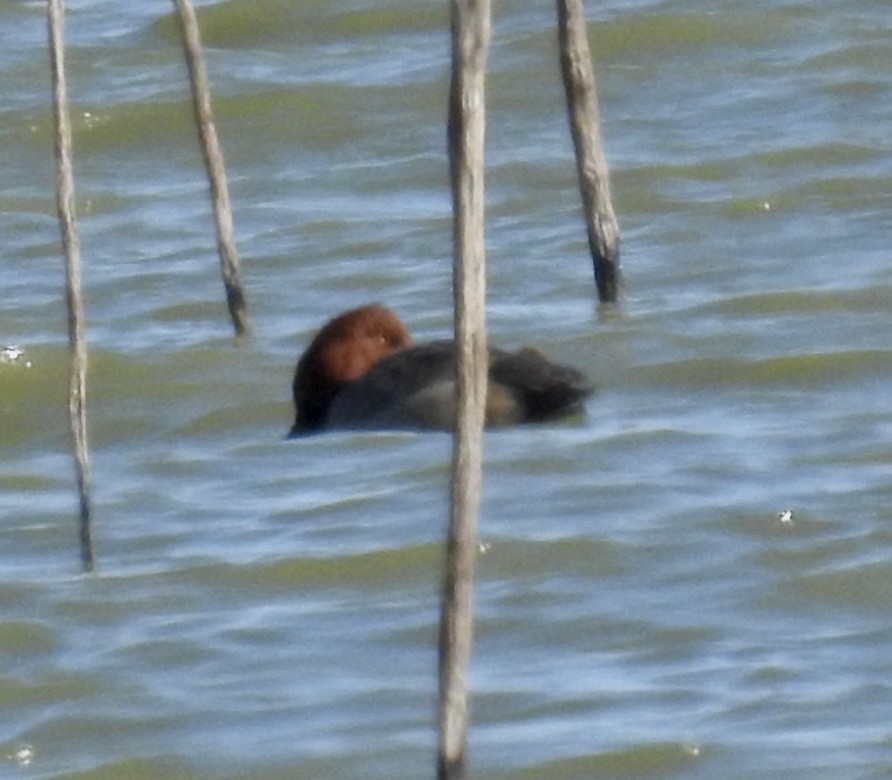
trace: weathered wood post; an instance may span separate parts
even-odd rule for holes
[[[80,247],[75,215],[75,195],[72,162],[72,135],[68,103],[64,58],[64,0],[48,0],[48,16],[54,124],[54,148],[56,163],[56,187],[57,205],[65,267],[70,361],[69,366],[69,420],[79,499],[79,536],[82,565],[87,572],[93,569],[94,561],[91,532],[91,479],[86,420],[86,391],[87,351],[84,333],[84,310],[82,294]]]
[[[218,250],[229,312],[237,335],[250,332],[250,323],[246,300],[241,283],[239,258],[235,242],[231,205],[223,158],[213,118],[207,72],[195,10],[191,0],[174,0],[181,26],[185,56],[189,73],[196,121],[202,150],[209,178],[212,202],[217,234]]]
[[[466,753],[468,724],[467,673],[472,641],[474,563],[477,555],[477,526],[482,470],[482,437],[488,368],[485,322],[484,171],[483,163],[485,124],[484,82],[490,32],[490,0],[451,0],[452,70],[449,103],[448,138],[453,209],[455,335],[457,346],[457,416],[453,442],[451,501],[439,642],[438,780],[461,780],[466,776]]]
[[[579,183],[599,298],[603,302],[615,302],[618,298],[622,282],[619,258],[619,228],[611,201],[608,166],[602,145],[596,85],[588,42],[583,0],[557,0],[557,8],[561,67],[577,164]]]

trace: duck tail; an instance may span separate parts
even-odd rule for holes
[[[495,380],[508,386],[524,408],[526,420],[533,422],[547,421],[581,410],[583,403],[594,391],[594,387],[586,376],[574,367],[552,362],[536,349],[527,347],[516,353],[497,352],[493,355],[492,375]]]

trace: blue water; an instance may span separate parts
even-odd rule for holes
[[[201,4],[201,17],[255,336],[237,344],[226,317],[207,196],[174,19],[166,6],[86,0],[68,5],[69,76],[91,360],[89,388],[97,573],[80,574],[75,535],[76,504],[66,428],[67,344],[55,205],[43,2],[0,6],[0,237],[0,348],[16,344],[24,354],[0,363],[0,778],[384,778],[432,776],[434,763],[435,651],[450,442],[443,434],[345,433],[287,442],[293,363],[319,324],[338,311],[374,299],[396,308],[418,339],[444,336],[451,328],[451,234],[444,122],[449,63],[447,3],[344,0],[337,4],[237,0]],[[892,776],[892,514],[892,331],[889,250],[892,227],[892,31],[887,2],[857,0],[841,5],[617,0],[587,7],[628,290],[619,314],[604,313],[595,300],[559,78],[551,4],[497,4],[488,83],[487,177],[488,325],[493,344],[532,345],[587,372],[599,387],[584,416],[562,424],[487,435],[472,688],[471,767],[476,778],[886,778]]]

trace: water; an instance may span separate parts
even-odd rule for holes
[[[217,274],[211,222],[174,21],[165,5],[82,0],[68,7],[69,69],[91,353],[90,394],[98,572],[78,573],[75,500],[65,421],[66,341],[53,183],[43,3],[7,2],[0,9],[0,182],[0,346],[18,345],[25,355],[0,364],[0,778],[383,778],[432,776],[435,642],[450,440],[440,434],[341,434],[286,442],[292,364],[314,329],[332,313],[375,299],[397,308],[419,339],[450,330],[450,222],[444,142],[449,26],[445,2],[231,0],[203,5],[201,16],[256,336],[249,344],[233,343]],[[559,425],[488,434],[477,608],[471,760],[475,776],[490,778],[884,778],[892,776],[892,410],[892,285],[889,274],[892,192],[892,33],[887,2],[830,4],[615,0],[589,6],[605,134],[621,228],[628,292],[621,316],[603,317],[596,306],[554,51],[553,9],[549,3],[498,4],[488,86],[489,326],[494,343],[531,344],[588,372],[600,386],[584,417]]]

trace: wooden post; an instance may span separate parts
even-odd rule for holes
[[[439,641],[438,780],[462,780],[466,775],[467,761],[466,754],[468,725],[467,676],[472,640],[474,566],[477,553],[477,517],[479,508],[482,466],[482,439],[488,368],[485,322],[484,175],[483,163],[485,124],[484,82],[490,32],[490,0],[451,0],[452,70],[449,104],[448,139],[453,207],[455,336],[457,345],[457,416],[453,442],[450,515]]]
[[[618,298],[622,280],[619,259],[619,228],[611,201],[608,166],[602,147],[596,85],[588,42],[583,0],[557,0],[561,67],[577,164],[577,170],[599,298],[603,302],[615,302]]]
[[[92,570],[94,563],[91,533],[90,465],[87,438],[86,411],[86,389],[87,351],[84,334],[84,309],[81,288],[80,246],[75,217],[75,197],[72,164],[72,138],[64,63],[64,0],[48,0],[48,20],[53,98],[57,206],[65,266],[70,360],[69,369],[69,419],[79,498],[79,535],[81,559],[85,571]]]
[[[239,257],[236,249],[231,206],[223,158],[213,118],[207,73],[196,15],[191,0],[174,0],[179,16],[183,37],[184,51],[189,72],[196,120],[203,154],[209,177],[212,202],[216,226],[221,269],[230,314],[237,336],[250,332],[250,322],[240,276]]]

